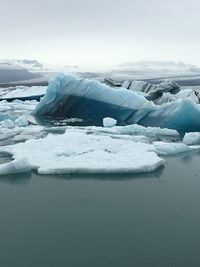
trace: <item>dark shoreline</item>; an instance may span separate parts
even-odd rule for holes
[[[25,86],[29,87],[34,86],[48,86],[48,81],[45,81],[41,82],[31,82],[27,83],[29,82],[25,82],[19,83],[20,82],[12,83],[4,83],[0,84],[0,88],[16,87],[17,86]]]

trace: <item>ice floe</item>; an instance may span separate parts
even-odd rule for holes
[[[15,160],[20,160],[26,155],[27,159],[31,166],[31,169],[35,169],[41,174],[62,174],[85,173],[123,173],[146,172],[151,172],[163,165],[164,160],[158,157],[156,153],[152,149],[152,145],[127,140],[112,138],[108,136],[89,134],[83,130],[67,130],[63,135],[56,135],[50,134],[43,138],[36,140],[29,140],[23,143],[2,147],[0,150],[2,152],[6,152],[12,155]]]
[[[6,100],[16,99],[31,98],[31,96],[43,96],[46,92],[46,86],[34,86],[30,87],[22,86],[18,86],[14,87],[2,88],[0,91],[0,99],[8,99]]]

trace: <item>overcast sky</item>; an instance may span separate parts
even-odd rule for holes
[[[200,17],[199,13],[200,7],[200,0],[194,0],[187,1],[181,0],[108,0],[32,0],[0,0],[0,23],[1,27],[0,52],[0,58],[25,58],[42,60],[51,63],[85,65],[113,65],[122,63],[126,61],[149,60],[169,60],[182,61],[195,64],[200,65],[200,59],[199,55],[200,47],[200,33],[199,35]]]

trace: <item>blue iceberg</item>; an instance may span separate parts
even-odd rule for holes
[[[82,78],[72,75],[60,74],[50,81],[50,82],[45,95],[37,106],[33,113],[38,118],[46,117],[55,118],[78,118],[84,120],[85,125],[102,125],[104,117],[111,117],[117,120],[118,125],[124,125],[136,123],[145,126],[149,126],[173,129],[182,132],[200,131],[200,106],[189,99],[182,100],[178,100],[158,106],[141,95],[136,92],[122,88],[118,89],[112,88],[97,81]]]

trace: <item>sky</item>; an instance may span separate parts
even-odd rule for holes
[[[195,64],[200,66],[200,57],[198,56],[200,47],[200,36],[199,32],[200,18],[199,14],[200,4],[200,0],[192,0],[188,1],[178,0],[122,0],[70,0],[0,0],[0,23],[1,27],[0,36],[0,58],[11,59],[25,59],[23,58],[33,59],[54,64],[77,65],[117,65],[127,61],[150,60],[167,60],[182,61],[188,63]]]

